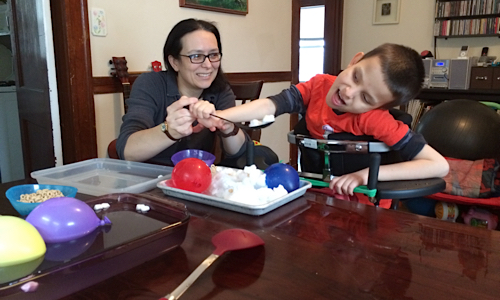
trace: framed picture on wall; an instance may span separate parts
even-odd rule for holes
[[[212,11],[226,13],[244,15],[248,14],[248,0],[179,0],[180,7],[194,8],[199,9]]]
[[[372,23],[377,25],[380,24],[395,24],[399,23],[400,0],[374,0],[373,19]]]

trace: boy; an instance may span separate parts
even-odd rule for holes
[[[260,99],[215,113],[227,119],[239,122],[262,118],[270,114],[278,116],[284,113],[305,113],[307,128],[313,137],[323,139],[326,134],[333,132],[348,132],[357,135],[371,135],[376,139],[384,142],[394,150],[398,150],[405,161],[381,166],[379,172],[379,180],[383,181],[443,177],[448,173],[448,164],[442,156],[425,142],[422,136],[413,132],[407,125],[394,119],[387,109],[407,102],[419,94],[423,80],[424,70],[420,55],[412,49],[401,45],[391,44],[384,44],[365,54],[360,52],[355,55],[346,69],[337,76],[324,74],[315,76],[307,82],[300,83],[285,90],[279,94],[268,98]],[[355,187],[368,184],[368,168],[354,172],[336,177],[330,182],[330,187],[335,192],[342,195],[352,195]]]

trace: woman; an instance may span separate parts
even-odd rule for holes
[[[232,124],[210,117],[210,113],[235,106],[235,96],[226,80],[220,67],[222,55],[220,36],[217,28],[211,23],[202,20],[186,19],[175,25],[169,34],[163,49],[165,62],[167,67],[166,71],[141,74],[134,83],[129,99],[127,99],[128,109],[124,117],[117,143],[117,151],[120,158],[133,161],[145,161],[158,164],[172,165],[171,156],[180,150],[189,149],[199,149],[211,152],[214,148],[215,132],[221,136],[223,152],[226,158],[233,159],[240,156],[245,152],[247,140],[244,133]]]

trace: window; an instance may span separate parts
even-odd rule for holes
[[[325,5],[313,6],[301,7],[300,16],[300,30],[299,53],[299,82],[303,82],[308,80],[315,75],[323,73],[324,59],[324,29]]]

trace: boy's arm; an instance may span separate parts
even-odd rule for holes
[[[254,100],[248,103],[224,110],[216,113],[222,117],[235,122],[243,122],[250,121],[254,119],[262,120],[264,116],[269,115],[278,116],[285,113],[305,113],[305,108],[302,95],[296,86],[293,85],[289,88],[284,90],[278,94],[265,98]]]
[[[445,158],[430,146],[426,144],[422,149],[412,160],[398,163],[380,166],[378,180],[380,181],[403,180],[422,179],[436,177],[444,177],[449,172],[449,166]],[[359,171],[334,178],[330,183],[330,187],[336,192],[340,194],[344,194],[353,195],[354,188],[360,185],[366,185],[368,180],[368,168]]]
[[[276,109],[274,102],[270,99],[266,98],[261,99],[257,99],[244,104],[235,106],[231,108],[216,112],[218,116],[225,118],[234,122],[243,122],[250,121],[254,119],[262,120],[264,116],[269,115],[275,115]]]

